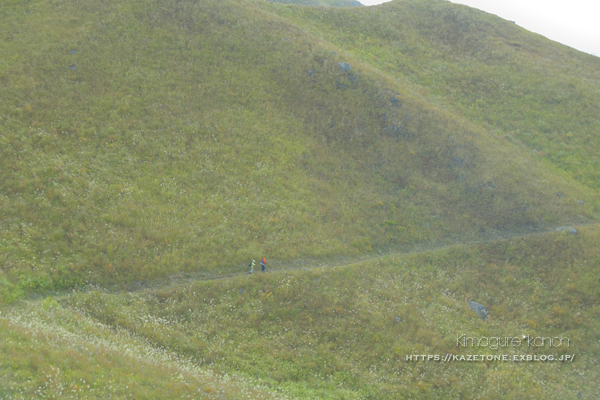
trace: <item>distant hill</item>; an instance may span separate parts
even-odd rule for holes
[[[358,1],[354,0],[265,0],[268,1],[284,4],[296,5],[307,6],[330,7],[348,7],[365,6]]]

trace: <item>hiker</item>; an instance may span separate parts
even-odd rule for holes
[[[264,258],[260,261],[261,267],[261,271],[264,272],[265,272],[265,270],[266,258]]]
[[[255,260],[251,260],[253,261],[249,264],[249,266],[251,269],[250,274],[253,274],[254,272]]]

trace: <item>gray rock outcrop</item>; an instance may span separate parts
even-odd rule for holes
[[[469,307],[473,310],[484,320],[485,320],[489,317],[489,312],[486,307],[479,303],[475,302],[471,300],[468,300]]]

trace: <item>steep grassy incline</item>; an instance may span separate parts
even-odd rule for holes
[[[511,22],[469,7],[436,0],[392,1],[379,6],[344,11],[306,8],[277,9],[288,18],[302,18],[304,27],[398,80],[411,82],[431,100],[483,126],[488,135],[503,137],[524,144],[538,157],[543,157],[567,172],[574,178],[596,189],[600,189],[600,161],[598,157],[600,145],[600,58],[582,53],[522,29]]]
[[[300,258],[320,258],[408,248],[415,243],[449,243],[501,231],[512,232],[539,228],[564,221],[592,218],[597,200],[594,191],[541,163],[525,150],[502,137],[491,136],[464,115],[454,115],[422,94],[416,83],[402,81],[339,49],[327,35],[306,33],[302,14],[314,10],[265,2],[138,0],[36,2],[10,2],[1,9],[0,120],[0,298],[9,302],[29,291],[65,288],[87,283],[118,284],[185,271],[241,271],[250,259],[265,256],[275,263]],[[321,15],[356,15],[358,7],[315,11]],[[341,70],[340,62],[350,63],[350,71]]]

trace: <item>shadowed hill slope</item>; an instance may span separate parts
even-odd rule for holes
[[[305,21],[302,26],[398,80],[411,82],[431,101],[482,126],[488,135],[500,136],[525,145],[534,155],[548,160],[577,180],[596,189],[600,189],[600,161],[597,150],[600,145],[600,108],[600,58],[580,52],[527,31],[511,22],[472,8],[443,1],[420,0],[416,1],[393,1],[380,6],[342,12],[325,9],[316,10],[299,8],[281,10],[287,16]]]
[[[500,135],[490,135],[483,121],[448,106],[449,100],[431,98],[417,80],[402,79],[396,72],[380,67],[373,47],[365,46],[369,58],[344,50],[345,39],[321,23],[331,17],[348,22],[345,29],[373,29],[373,8],[306,8],[256,1],[133,1],[53,3],[42,0],[7,4],[4,8],[1,77],[1,231],[3,297],[10,300],[29,290],[65,288],[84,283],[116,284],[182,271],[239,270],[247,260],[265,255],[271,260],[348,256],[380,250],[402,249],[415,243],[460,241],[497,231],[514,232],[593,217],[596,191],[551,168],[524,147]],[[410,56],[414,60],[440,55],[439,46],[414,28],[406,31],[412,45],[425,49]],[[426,2],[399,2],[388,7],[424,7]],[[428,24],[427,14],[420,16],[420,30]],[[350,22],[363,16],[364,25]],[[339,63],[347,63],[351,70],[344,71]],[[309,33],[306,21],[315,21]]]

